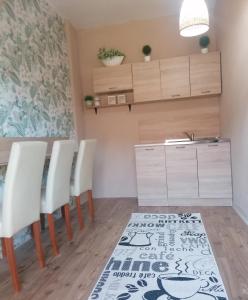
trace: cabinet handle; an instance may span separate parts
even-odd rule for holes
[[[118,88],[116,87],[109,87],[109,90],[116,90]]]
[[[153,151],[155,149],[153,148],[146,148],[145,151]]]
[[[200,92],[203,94],[208,94],[212,92],[209,90],[205,91]]]
[[[181,97],[181,95],[179,94],[174,94],[170,96],[174,98],[177,97]]]
[[[176,149],[185,149],[187,147],[183,146],[177,146]]]
[[[208,145],[208,147],[218,147],[220,145],[216,144],[211,144],[213,145]]]

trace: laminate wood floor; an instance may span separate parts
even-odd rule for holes
[[[240,218],[232,208],[197,208],[163,207],[153,208],[147,207],[139,208],[135,199],[96,200],[96,220],[94,224],[87,222],[83,231],[79,232],[75,212],[72,213],[74,236],[72,243],[67,241],[64,222],[60,220],[56,223],[58,240],[61,255],[53,258],[47,232],[42,233],[42,238],[46,256],[47,267],[43,270],[39,269],[35,254],[33,242],[29,242],[16,251],[18,270],[22,284],[22,292],[17,295],[13,294],[7,263],[4,259],[0,261],[0,299],[9,300],[9,299],[18,300],[24,299],[41,300],[87,300],[89,295],[114,248],[129,219],[132,212],[174,213],[185,212],[201,212],[209,238],[213,248],[220,271],[231,300],[248,300],[248,227]]]

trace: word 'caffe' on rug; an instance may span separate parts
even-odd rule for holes
[[[150,300],[229,300],[226,293],[200,214],[133,214],[113,253],[90,296],[89,300],[97,299],[104,300],[133,300],[137,299]]]

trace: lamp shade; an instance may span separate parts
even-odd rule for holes
[[[209,30],[209,15],[208,8],[205,1],[203,0],[184,0],[182,4],[180,15],[180,35],[186,37],[191,37],[203,34]]]

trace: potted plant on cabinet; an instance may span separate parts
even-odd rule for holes
[[[116,49],[110,48],[112,49],[100,48],[98,52],[98,59],[106,66],[112,66],[121,65],[125,57],[125,55],[120,51]]]
[[[87,107],[92,107],[93,105],[94,97],[90,95],[87,95],[87,97],[86,95],[84,99]]]
[[[142,51],[144,55],[144,61],[146,62],[150,62],[151,60],[151,55],[152,49],[149,45],[145,45],[142,50]]]
[[[210,39],[209,37],[205,35],[206,36],[202,36],[199,41],[199,42],[201,49],[202,54],[207,54],[208,52],[208,47],[210,43]]]

